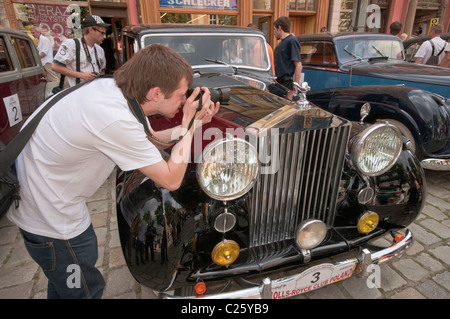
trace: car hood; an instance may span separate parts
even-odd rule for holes
[[[204,125],[202,129],[214,128],[218,128],[224,131],[229,128],[241,129],[250,128],[263,131],[270,128],[278,128],[282,130],[286,130],[286,122],[293,118],[301,118],[300,122],[304,120],[305,115],[310,121],[308,129],[316,128],[329,122],[334,118],[331,113],[325,112],[321,109],[311,104],[307,110],[301,111],[295,103],[260,89],[257,81],[247,78],[243,78],[238,75],[234,75],[219,73],[215,74],[209,74],[195,75],[192,87],[207,87],[212,91],[220,91],[224,94],[215,94],[228,97],[221,101],[220,110],[210,123]],[[163,120],[160,116],[149,118],[152,128],[158,131],[181,124],[182,116],[182,112],[179,112],[174,118],[170,119],[164,118]],[[300,125],[296,130],[301,130],[305,128]],[[290,128],[292,131],[293,127],[291,124]],[[338,122],[343,120],[339,118]]]
[[[383,59],[370,59],[372,60],[352,63],[341,66],[341,69],[352,72],[352,74],[359,75],[369,75],[399,80],[405,80],[411,82],[419,82],[450,86],[450,69],[432,66],[417,64],[406,62],[386,61]]]

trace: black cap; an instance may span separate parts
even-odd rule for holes
[[[81,27],[83,28],[91,26],[98,26],[108,28],[112,25],[110,24],[108,24],[103,21],[99,16],[94,15],[92,16],[86,16],[81,22]]]

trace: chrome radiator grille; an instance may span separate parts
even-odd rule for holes
[[[339,184],[345,156],[346,147],[351,126],[341,126],[324,129],[281,134],[274,137],[261,137],[259,144],[259,151],[267,154],[272,145],[278,145],[279,155],[279,163],[278,170],[273,174],[261,174],[252,191],[250,215],[250,247],[278,242],[284,240],[294,238],[297,226],[305,219],[313,218],[322,220],[329,226],[333,223]]]

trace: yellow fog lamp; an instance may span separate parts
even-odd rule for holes
[[[240,252],[240,248],[238,244],[234,241],[230,240],[224,240],[216,245],[213,250],[211,255],[214,263],[220,266],[227,266],[233,263],[238,257]]]
[[[379,218],[378,214],[374,212],[368,211],[361,215],[359,218],[357,226],[358,231],[363,234],[367,234],[375,230],[378,225],[379,221]]]

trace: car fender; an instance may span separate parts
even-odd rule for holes
[[[308,99],[319,107],[353,121],[360,121],[360,107],[367,102],[371,104],[371,110],[364,122],[372,123],[380,119],[394,119],[404,124],[410,131],[414,138],[417,146],[416,154],[421,158],[425,155],[434,153],[444,149],[448,142],[449,138],[448,126],[450,125],[450,114],[448,110],[448,102],[441,97],[430,92],[408,87],[396,86],[362,86],[364,87],[342,88],[308,92]]]

